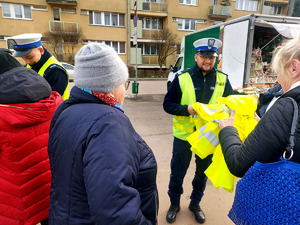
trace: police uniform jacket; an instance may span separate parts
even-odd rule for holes
[[[68,84],[68,76],[65,71],[60,65],[54,64],[49,67],[45,72],[44,77],[50,85],[52,89],[52,90],[57,92],[62,96]],[[52,55],[43,47],[44,49],[44,54],[42,55],[40,60],[35,64],[31,66],[31,70],[32,69],[38,73],[41,68]]]
[[[218,71],[214,68],[204,76],[201,71],[196,64],[193,68],[182,72],[182,73],[189,72],[195,89],[196,102],[205,103],[203,104],[208,104],[213,94],[216,83],[216,71]],[[164,99],[163,107],[166,112],[173,115],[184,116],[189,116],[188,109],[187,111],[188,105],[180,105],[182,94],[179,82],[179,78],[180,74],[176,74],[176,75],[168,90],[168,91]],[[223,97],[233,94],[233,90],[230,83],[227,75],[225,84],[225,88],[224,90]]]
[[[52,174],[52,183],[50,197],[50,210],[49,214],[50,224],[60,225],[77,224],[107,224],[111,225],[134,224],[157,224],[158,197],[156,183],[157,166],[155,158],[150,148],[136,132],[127,116],[119,109],[105,104],[99,99],[75,86],[71,91],[70,98],[62,103],[56,112],[51,123],[49,143],[49,155]]]
[[[294,113],[294,109],[292,101],[286,97],[291,97],[295,99],[299,107],[300,99],[300,86],[297,87],[290,90],[281,96],[263,116],[255,128],[246,139],[244,143],[242,143],[238,135],[236,128],[229,126],[222,129],[219,134],[219,138],[226,163],[231,173],[241,178],[251,166],[257,161],[264,163],[274,162],[279,161],[288,143],[290,135],[292,119]],[[296,130],[294,155],[291,160],[300,164],[300,129],[297,125]],[[298,119],[298,125],[300,122]]]

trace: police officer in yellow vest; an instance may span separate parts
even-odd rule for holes
[[[194,46],[196,50],[194,57],[196,62],[193,68],[183,71],[175,76],[175,78],[171,84],[165,97],[163,105],[165,111],[170,114],[174,115],[173,122],[173,133],[174,137],[173,148],[173,153],[171,161],[171,171],[168,194],[170,198],[171,204],[166,217],[167,222],[172,223],[176,220],[176,215],[180,209],[180,197],[183,192],[182,186],[185,175],[190,163],[192,154],[191,147],[186,138],[195,131],[195,125],[193,122],[193,118],[196,114],[192,107],[192,104],[198,102],[206,104],[213,104],[217,103],[217,97],[221,96],[225,97],[234,93],[232,87],[226,74],[214,68],[218,49],[223,44],[220,40],[213,38],[203,38],[194,42]],[[212,154],[204,159],[202,159],[196,155],[196,172],[192,183],[193,189],[190,198],[189,210],[194,214],[197,223],[205,223],[205,216],[199,205],[205,189],[207,178],[204,172],[211,163]]]
[[[32,69],[45,78],[50,85],[53,91],[58,92],[62,96],[64,100],[69,98],[69,82],[68,73],[55,57],[50,54],[42,45],[41,39],[42,35],[38,33],[28,33],[6,38],[8,44],[15,50],[13,57],[21,57],[27,65],[25,66]]]

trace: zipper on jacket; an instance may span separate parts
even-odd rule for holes
[[[23,109],[27,110],[40,111],[41,109],[28,108],[22,107],[11,105],[0,104],[0,106],[14,108]]]

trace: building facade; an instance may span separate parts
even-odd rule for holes
[[[51,53],[55,53],[61,61],[73,62],[75,54],[82,45],[91,42],[101,42],[114,47],[124,62],[128,65],[132,65],[142,69],[159,69],[158,54],[153,35],[167,28],[172,33],[177,34],[176,45],[170,47],[178,49],[174,54],[169,56],[162,67],[167,69],[174,61],[179,53],[181,40],[185,34],[219,23],[250,14],[258,14],[287,15],[289,0],[185,0],[61,0],[0,0],[0,47],[4,48],[9,47],[4,38],[24,33],[43,33],[43,43]],[[134,14],[137,14],[137,22],[134,21]]]

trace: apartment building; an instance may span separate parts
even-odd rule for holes
[[[159,69],[156,45],[154,45],[153,34],[167,28],[178,36],[177,45],[172,46],[179,50],[182,37],[187,33],[252,13],[261,14],[286,15],[288,8],[288,0],[189,0],[90,0],[86,1],[82,0],[0,0],[0,47],[7,48],[5,37],[31,32],[43,34],[43,43],[51,53],[56,52],[62,61],[72,61],[72,57],[82,45],[91,42],[101,42],[114,47],[124,62],[128,65],[137,65],[141,69]],[[177,56],[176,52],[167,58],[162,68],[167,68],[173,63]],[[136,33],[134,35],[134,16],[137,12]],[[136,12],[134,9],[136,1]]]

